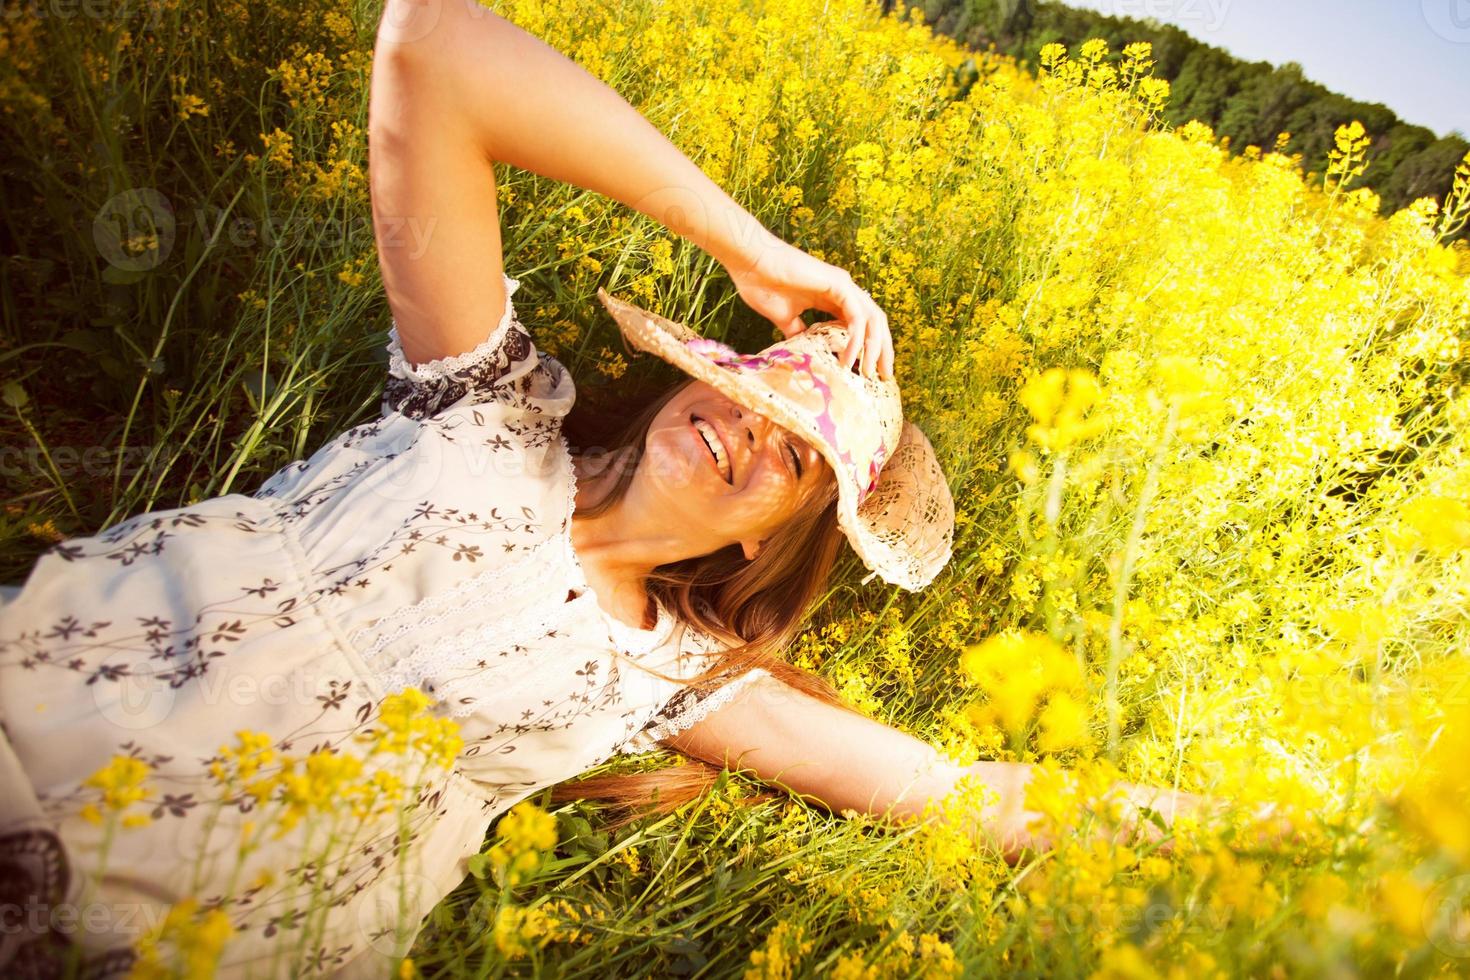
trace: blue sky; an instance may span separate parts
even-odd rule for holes
[[[1454,129],[1470,137],[1470,0],[1064,0],[1072,6],[1174,24],[1203,41],[1249,61],[1298,62],[1307,78],[1354,99],[1385,104],[1407,122],[1425,126],[1444,136]]]

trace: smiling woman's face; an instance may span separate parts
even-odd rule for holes
[[[708,530],[711,552],[734,542],[743,543],[747,557],[753,557],[756,543],[795,514],[805,497],[831,479],[831,469],[817,450],[801,438],[754,411],[743,407],[703,381],[692,381],[667,402],[649,426],[638,477],[668,506],[671,520],[689,521]]]

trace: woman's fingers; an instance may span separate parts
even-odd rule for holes
[[[854,316],[848,320],[848,339],[841,358],[841,364],[844,370],[850,370],[860,354],[866,337],[865,331],[862,327],[861,321]]]
[[[868,324],[868,336],[864,346],[863,363],[863,374],[870,377],[879,377],[879,363],[885,352],[887,345],[887,332],[885,323],[881,320],[882,314],[879,310]]]
[[[860,368],[864,375],[874,377],[879,369],[878,365],[888,345],[886,318],[868,293],[857,286],[845,273],[839,288],[834,289],[839,306],[839,314],[848,324],[848,339],[840,361],[843,368],[849,370],[862,358]]]
[[[842,365],[849,370],[861,355],[860,371],[865,376],[891,380],[893,376],[893,346],[886,315],[865,291],[858,290],[854,301],[859,311],[847,317],[849,325],[849,339],[843,355]]]
[[[847,326],[848,335],[838,360],[844,370],[858,369],[864,376],[893,381],[894,351],[887,317],[868,293],[857,286],[849,273],[784,243],[784,248],[769,254],[774,256],[763,268],[731,270],[731,277],[748,305],[767,316],[788,339],[808,329],[797,308],[815,308],[834,315]]]

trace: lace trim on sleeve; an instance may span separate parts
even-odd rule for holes
[[[711,715],[759,678],[772,676],[765,670],[757,667],[746,671],[723,685],[712,690],[685,688],[676,694],[629,743],[630,749],[645,750],[657,747],[656,743],[681,733]]]
[[[387,348],[389,358],[388,375],[381,406],[383,415],[396,411],[408,417],[421,420],[444,410],[467,396],[487,402],[512,396],[506,387],[509,382],[526,374],[536,362],[535,349],[529,335],[520,323],[511,297],[519,286],[518,280],[503,275],[506,287],[506,307],[499,321],[486,339],[467,352],[414,365],[408,364],[395,323],[389,330]]]
[[[497,349],[504,340],[514,317],[514,306],[511,299],[520,281],[503,274],[506,293],[506,307],[499,321],[488,337],[469,351],[460,354],[432,360],[416,366],[410,364],[403,351],[395,320],[389,331],[388,346],[390,374],[408,381],[419,383],[449,379],[454,375],[461,374],[485,359]]]

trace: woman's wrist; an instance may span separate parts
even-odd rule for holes
[[[770,250],[785,245],[784,241],[764,227],[758,219],[727,197],[728,204],[718,205],[712,209],[712,217],[703,240],[690,238],[730,272],[739,273],[755,268],[762,256]]]
[[[685,159],[684,163],[699,174],[693,178],[694,187],[673,185],[644,195],[627,203],[655,220],[675,234],[696,245],[734,274],[752,269],[769,250],[786,244]]]

